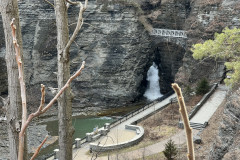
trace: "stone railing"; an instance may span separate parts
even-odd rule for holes
[[[105,145],[93,143],[90,143],[90,149],[93,151],[102,152],[106,151],[119,149],[131,146],[141,141],[143,137],[144,133],[144,129],[140,126],[132,125],[125,125],[125,129],[132,130],[136,131],[136,136],[132,139],[131,140],[116,144]]]
[[[182,30],[173,30],[163,29],[153,28],[152,32],[149,34],[152,35],[158,36],[169,37],[183,38],[187,38],[186,31]]]
[[[122,123],[145,110],[151,107],[157,103],[158,103],[166,99],[172,95],[173,94],[174,94],[173,90],[163,96],[146,105],[131,112],[125,115],[121,118],[115,121],[110,123],[106,123],[103,128],[100,128],[98,131],[100,132],[97,134],[101,134],[104,135],[106,133],[104,132],[109,132],[109,130]],[[83,145],[94,140],[95,139],[99,138],[99,135],[91,133],[87,133],[86,136],[80,139],[79,138],[73,142],[73,148],[79,148]],[[49,160],[53,157],[56,157],[58,150],[56,150],[50,154],[44,159]],[[147,117],[142,117],[139,121],[145,118]],[[106,129],[108,130],[106,131],[102,131],[102,129]],[[165,108],[166,107],[162,107],[161,109]],[[155,113],[157,110],[154,112]]]
[[[101,128],[95,131],[90,133],[86,133],[86,141],[89,142],[94,141],[101,137],[102,136],[108,135],[107,134],[110,130],[110,123],[105,123],[104,127]]]

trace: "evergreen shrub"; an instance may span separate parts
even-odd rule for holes
[[[208,92],[210,88],[209,83],[205,77],[203,80],[202,78],[202,80],[198,82],[196,89],[196,94],[199,95],[203,95]]]

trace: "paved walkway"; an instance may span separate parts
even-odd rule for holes
[[[125,125],[130,124],[140,119],[141,118],[146,116],[150,114],[156,110],[157,110],[170,103],[170,99],[176,97],[176,95],[174,94],[171,96],[170,96],[164,100],[152,106],[138,114],[131,118],[125,121],[111,129],[109,133],[107,134],[113,134],[117,132],[117,131],[121,131],[125,130]],[[75,157],[74,160],[88,160],[92,158],[90,156],[86,154],[89,150],[89,143],[85,143],[80,149],[74,150],[73,158],[74,157]],[[107,157],[103,157],[103,159],[107,159]],[[99,160],[100,158],[101,157],[96,158]],[[93,141],[92,143],[94,143]]]
[[[218,107],[223,101],[226,95],[227,89],[227,87],[223,85],[219,85],[215,92],[202,107],[198,112],[191,120],[191,122],[198,123],[203,123],[209,120],[214,113],[217,109]],[[102,157],[97,157],[97,160],[103,160],[116,159],[116,157],[120,160],[130,160],[142,158],[143,156],[147,156],[151,155],[156,154],[163,151],[165,147],[165,145],[169,139],[166,139],[162,141],[149,146],[125,153],[122,153],[109,156],[111,157],[106,156]],[[120,124],[112,129],[109,133],[110,134],[114,134],[114,132],[119,131],[123,131],[125,127],[126,124],[130,124],[143,117],[168,104],[170,99],[171,98],[175,97],[175,94],[161,102],[156,104],[135,116]],[[90,157],[92,156],[86,153],[89,151],[89,143],[85,143],[80,149],[74,150],[73,159],[76,160],[86,160],[95,159],[95,157]],[[185,143],[186,141],[185,131],[183,130],[178,133],[172,136],[171,139],[178,145]],[[198,130],[193,130],[193,135],[197,134]]]
[[[159,142],[152,145],[146,146],[145,148],[141,148],[136,150],[124,153],[117,154],[109,156],[109,159],[108,156],[100,157],[97,158],[97,160],[115,160],[117,156],[118,160],[129,160],[140,159],[144,157],[162,152],[165,148],[165,144],[168,142],[169,138]],[[171,138],[174,142],[176,145],[180,145],[186,142],[186,140],[185,131],[183,130],[178,133],[172,136]],[[198,131],[199,130],[193,130],[193,135],[196,135]]]
[[[204,124],[206,122],[208,122],[211,117],[217,109],[219,106],[223,101],[226,95],[227,91],[227,87],[224,85],[220,85],[220,83],[216,90],[210,97],[207,101],[201,108],[194,116],[190,121],[190,122]]]
[[[121,153],[108,156],[98,157],[97,156],[97,160],[116,160],[114,159],[123,160],[131,160],[138,159],[155,154],[156,154],[163,151],[165,149],[165,145],[168,141],[170,138],[163,140],[160,142],[156,143],[152,145],[146,146],[145,148],[141,148],[136,150],[124,153]],[[176,145],[180,145],[185,143],[186,141],[185,131],[183,130],[181,130],[181,131],[171,137],[171,138],[174,142]],[[197,130],[193,130],[193,135],[196,135],[199,131]],[[82,159],[80,158],[81,159],[76,159],[78,160]],[[89,159],[91,159],[90,156]],[[86,158],[85,156],[84,158]],[[82,158],[83,160],[83,157]]]

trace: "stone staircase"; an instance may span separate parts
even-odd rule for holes
[[[190,127],[197,130],[200,130],[206,127],[207,125],[207,123],[201,124],[202,123],[198,123],[190,122]],[[178,127],[183,129],[184,127],[183,123],[181,120],[178,124]]]
[[[203,124],[199,123],[190,122],[190,127],[193,127],[191,128],[198,130],[202,130],[200,129],[207,127]]]

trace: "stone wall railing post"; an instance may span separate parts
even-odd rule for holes
[[[92,140],[92,134],[90,133],[86,133],[86,138],[87,142],[91,142]]]
[[[59,149],[55,149],[54,152],[54,160],[58,160],[59,156]]]
[[[109,132],[110,128],[110,123],[105,123],[104,125],[104,129],[108,130]]]
[[[81,138],[77,138],[75,139],[76,143],[76,148],[81,148]]]

